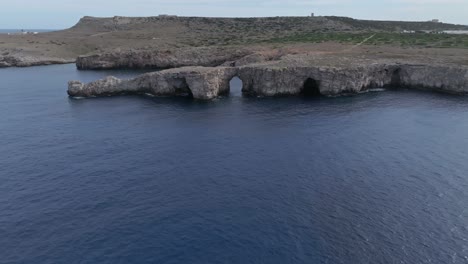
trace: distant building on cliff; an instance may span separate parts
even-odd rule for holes
[[[438,19],[433,19],[429,22],[438,23],[440,23],[440,20]]]

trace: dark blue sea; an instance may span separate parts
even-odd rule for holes
[[[107,75],[132,76],[136,72],[80,72],[72,65],[0,69],[0,263],[326,263],[468,263],[468,97],[402,90],[371,93],[350,97],[310,99],[302,98],[252,98],[240,96],[239,81],[234,81],[231,95],[209,102],[200,102],[185,98],[154,98],[142,96],[124,96],[76,100],[66,97],[67,80],[90,81]]]

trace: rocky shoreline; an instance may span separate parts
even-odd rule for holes
[[[432,34],[428,37],[430,33],[412,34],[404,33],[410,31],[421,31],[466,30],[467,26],[430,22],[370,21],[339,17],[290,17],[244,18],[160,17],[116,17],[106,18],[84,17],[74,26],[68,29],[45,33],[13,35],[0,34],[0,67],[19,67],[71,63],[75,62],[79,70],[134,69],[150,69],[161,70],[139,76],[128,81],[111,77],[86,84],[76,81],[70,82],[67,93],[71,96],[89,97],[122,94],[151,94],[157,96],[192,96],[196,99],[209,100],[229,92],[229,81],[236,76],[243,80],[243,93],[259,96],[297,95],[301,94],[331,96],[360,93],[368,89],[390,86],[432,90],[460,94],[468,93],[468,83],[467,36]]]
[[[458,94],[468,94],[468,67],[460,66],[417,64],[385,63],[376,63],[365,65],[352,64],[342,67],[290,64],[286,66],[280,62],[254,64],[237,67],[186,67],[160,71],[144,74],[132,79],[126,80],[111,77],[86,84],[76,81],[69,82],[68,94],[73,97],[84,97],[107,96],[125,94],[150,94],[156,96],[193,96],[194,99],[209,100],[228,93],[230,80],[235,77],[241,78],[243,84],[242,93],[257,96],[291,96],[304,94],[309,95],[335,96],[361,93],[371,88],[398,87],[436,91]]]
[[[0,56],[0,68],[15,67],[25,67],[38,66],[47,65],[62,64],[73,63],[76,61],[73,59],[55,58],[47,57],[25,56]]]
[[[108,18],[82,17],[77,24],[68,29],[32,34],[0,34],[0,67],[22,67],[76,62],[79,69],[155,68],[162,69],[190,66],[201,66],[210,67],[217,66],[246,57],[243,65],[259,59],[257,52],[280,49],[284,54],[292,54],[312,52],[334,52],[353,49],[362,52],[355,44],[370,40],[367,47],[377,52],[387,53],[395,48],[396,56],[427,52],[427,49],[438,48],[432,55],[448,60],[468,64],[467,59],[459,59],[466,55],[466,38],[459,35],[432,35],[429,39],[427,34],[407,34],[402,32],[414,31],[427,32],[427,31],[468,30],[468,26],[441,23],[393,21],[373,21],[331,16],[317,17],[214,18],[198,17],[126,17],[117,16]]]
[[[76,61],[77,68],[81,70],[93,70],[116,69],[166,69],[183,67],[188,66],[195,66],[213,67],[221,65],[229,61],[236,61],[253,53],[247,49],[237,48],[202,47],[200,48],[182,48],[171,50],[129,50],[125,51],[109,52],[98,54],[79,56]]]

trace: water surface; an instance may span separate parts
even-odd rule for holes
[[[242,98],[238,82],[231,96],[208,102],[199,102],[182,98],[155,98],[136,96],[74,100],[66,96],[66,82],[71,79],[89,81],[105,76],[110,72],[79,72],[71,65],[0,69],[0,263],[468,263],[468,98],[402,90],[367,94],[351,97],[314,99],[294,98]],[[111,72],[119,76],[133,76],[133,72]]]

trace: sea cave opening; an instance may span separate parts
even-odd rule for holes
[[[393,88],[397,88],[397,87],[401,86],[401,69],[397,68],[399,69],[394,70],[391,77],[391,85]]]
[[[178,78],[180,79],[175,79],[172,84],[172,85],[174,89],[176,97],[177,96],[192,98],[193,98],[193,94],[185,78]]]
[[[320,90],[320,81],[310,78],[308,78],[304,83],[301,91],[301,95],[307,97],[318,97],[321,95]]]

